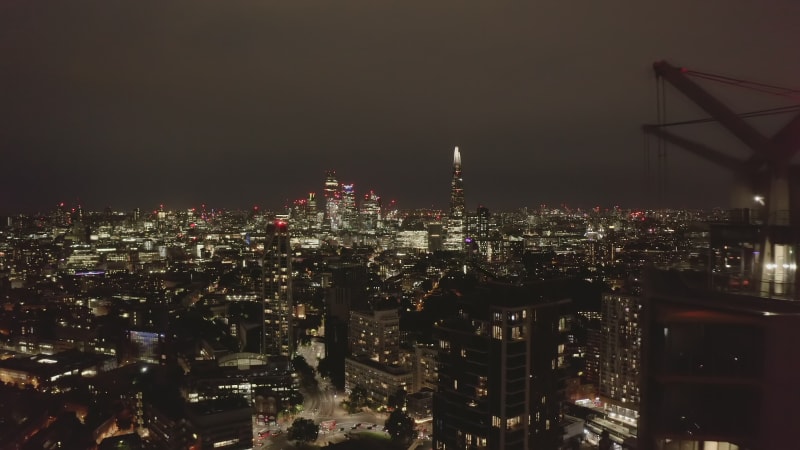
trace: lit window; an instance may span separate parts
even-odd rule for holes
[[[496,339],[503,339],[503,331],[501,326],[495,325],[493,327],[493,338]]]

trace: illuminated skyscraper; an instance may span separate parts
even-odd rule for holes
[[[381,219],[381,201],[379,196],[372,191],[365,195],[361,203],[360,216],[361,227],[362,231],[371,231],[379,227],[379,222]]]
[[[332,231],[336,231],[339,226],[339,205],[341,198],[341,193],[339,189],[339,183],[335,171],[328,171],[326,174],[326,179],[324,187],[325,205],[325,211],[323,227]]]
[[[263,308],[264,322],[264,346],[262,350],[263,354],[289,356],[293,353],[292,330],[292,315],[293,303],[292,298],[290,240],[288,224],[285,220],[277,220],[267,227],[268,240],[265,249],[265,255],[263,269],[264,304]]]
[[[356,207],[355,189],[353,184],[341,184],[340,216],[342,229],[351,230],[355,229],[357,226],[358,213]]]
[[[602,314],[601,345],[599,366],[600,382],[599,386],[600,392],[609,402],[608,407],[620,419],[626,418],[626,424],[634,425],[637,417],[640,398],[640,386],[639,381],[640,369],[641,329],[639,325],[639,316],[642,302],[637,296],[614,293],[602,295]]]
[[[490,261],[492,258],[492,242],[490,242],[490,234],[495,225],[491,223],[492,217],[488,209],[483,206],[479,206],[475,216],[475,220],[470,222],[473,226],[469,233],[469,235],[477,247],[478,254],[473,256],[482,261]]]
[[[317,212],[316,193],[310,192],[308,195],[306,209],[306,219],[314,228],[318,228]]]
[[[463,250],[464,243],[465,213],[465,207],[462,172],[461,155],[458,147],[454,147],[453,170],[451,184],[451,192],[450,211],[448,219],[447,236],[445,244],[445,249],[459,251]]]

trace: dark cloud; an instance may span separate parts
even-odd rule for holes
[[[332,168],[361,191],[372,188],[408,207],[447,206],[452,146],[461,146],[468,206],[484,204],[493,209],[549,204],[640,206],[654,199],[645,194],[643,146],[639,125],[655,119],[655,85],[650,63],[661,58],[701,70],[793,87],[800,66],[791,49],[800,38],[800,5],[793,1],[551,2],[374,2],[345,1],[5,2],[0,7],[0,139],[2,150],[0,211],[44,210],[58,201],[81,199],[89,208],[169,205],[184,207],[204,202],[222,207],[279,206],[310,191],[321,191],[325,170]],[[670,156],[668,203],[675,206],[713,206],[727,203],[727,174],[684,154]],[[719,95],[741,110],[771,100],[734,90],[719,90]],[[699,118],[703,114],[673,92],[670,98],[670,118]],[[743,154],[724,132],[690,131]]]

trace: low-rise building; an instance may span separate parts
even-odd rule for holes
[[[41,390],[49,390],[55,381],[64,376],[77,375],[87,377],[93,376],[100,372],[104,372],[117,368],[117,361],[115,357],[99,354],[85,353],[75,350],[68,350],[57,354],[49,355],[40,354],[35,356],[11,358],[0,361],[0,382],[17,386],[21,388],[28,386]]]
[[[413,382],[413,377],[412,373],[398,366],[384,365],[366,358],[349,358],[345,358],[345,390],[351,390],[356,386],[361,386],[365,389],[370,400],[380,405],[388,404],[389,396],[393,395],[400,389],[409,390]]]

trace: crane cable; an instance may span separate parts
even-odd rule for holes
[[[663,208],[664,197],[666,189],[666,174],[667,166],[666,142],[663,138],[659,137],[656,142],[656,184],[657,204]],[[665,82],[662,77],[657,77],[656,83],[657,111],[657,124],[662,127],[666,122],[666,97]]]
[[[782,114],[796,112],[800,111],[800,105],[791,105],[789,106],[785,106],[766,109],[737,114],[738,117],[745,118],[757,117]],[[713,122],[717,122],[717,119],[709,117],[704,118],[675,122],[654,124],[649,124],[646,126],[657,128],[662,128],[676,126],[698,124]]]
[[[684,69],[683,72],[688,75],[733,86],[741,87],[759,92],[783,97],[790,98],[796,101],[800,101],[800,90],[769,84],[740,79],[719,75]]]

